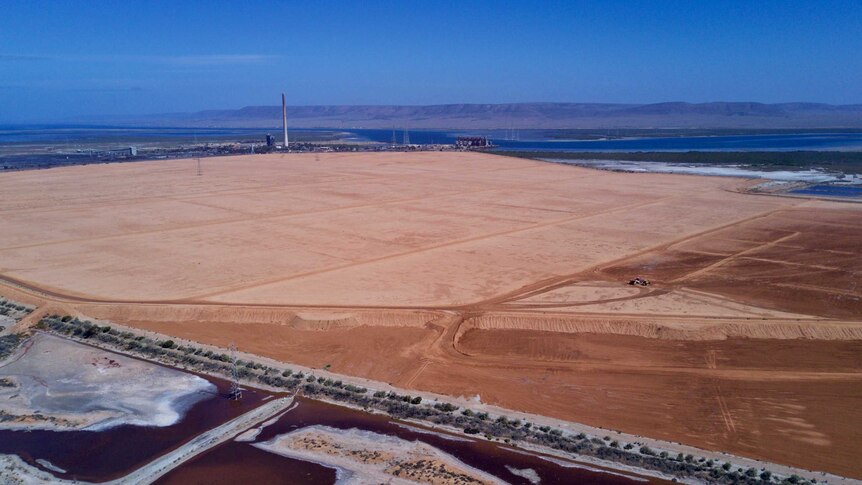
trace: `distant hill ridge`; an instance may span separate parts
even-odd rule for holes
[[[799,128],[862,127],[862,104],[836,105],[817,103],[786,103],[770,104],[751,102],[717,102],[703,103],[666,102],[650,104],[559,103],[452,104],[418,106],[406,105],[344,105],[288,106],[289,125],[294,127],[359,128],[448,128],[452,129],[535,128]],[[138,123],[223,127],[273,127],[281,125],[281,106],[249,106],[234,110],[210,110],[191,113],[179,113],[147,116],[128,120]]]

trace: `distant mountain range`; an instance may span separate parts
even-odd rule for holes
[[[476,129],[539,128],[543,129],[636,128],[680,129],[809,128],[862,128],[862,104],[836,105],[813,103],[791,103],[769,104],[750,102],[720,102],[704,103],[667,102],[650,104],[542,103],[476,104],[453,104],[420,106],[374,105],[288,106],[288,127],[313,128],[344,128]],[[210,110],[191,113],[177,113],[115,119],[110,121],[150,125],[201,127],[279,127],[281,123],[281,106],[250,106],[234,110]]]

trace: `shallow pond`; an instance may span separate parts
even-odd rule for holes
[[[259,443],[304,427],[319,425],[342,429],[361,429],[410,441],[419,440],[451,455],[468,465],[496,476],[507,482],[517,484],[530,484],[528,480],[512,473],[511,469],[533,469],[543,484],[565,484],[586,483],[603,485],[660,483],[664,481],[602,470],[596,467],[582,468],[566,466],[502,445],[461,435],[450,435],[411,424],[401,423],[386,417],[304,398],[297,398],[298,406],[262,431],[254,441]],[[336,481],[336,470],[316,464],[279,456],[254,447],[251,442],[230,441],[199,456],[171,472],[156,483],[163,485],[255,483],[313,483],[330,484]]]

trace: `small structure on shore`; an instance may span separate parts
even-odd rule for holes
[[[457,136],[455,144],[457,148],[487,148],[492,146],[489,139],[484,136]]]

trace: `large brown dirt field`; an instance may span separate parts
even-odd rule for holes
[[[470,396],[505,407],[862,479],[862,330],[862,204],[745,194],[746,180],[711,177],[614,173],[477,153],[415,153],[293,154],[204,159],[200,177],[193,159],[74,167],[0,174],[0,295],[40,305],[36,313],[67,311],[222,346],[235,341],[240,350],[310,366],[443,394]],[[654,283],[644,289],[625,284],[636,275]]]

